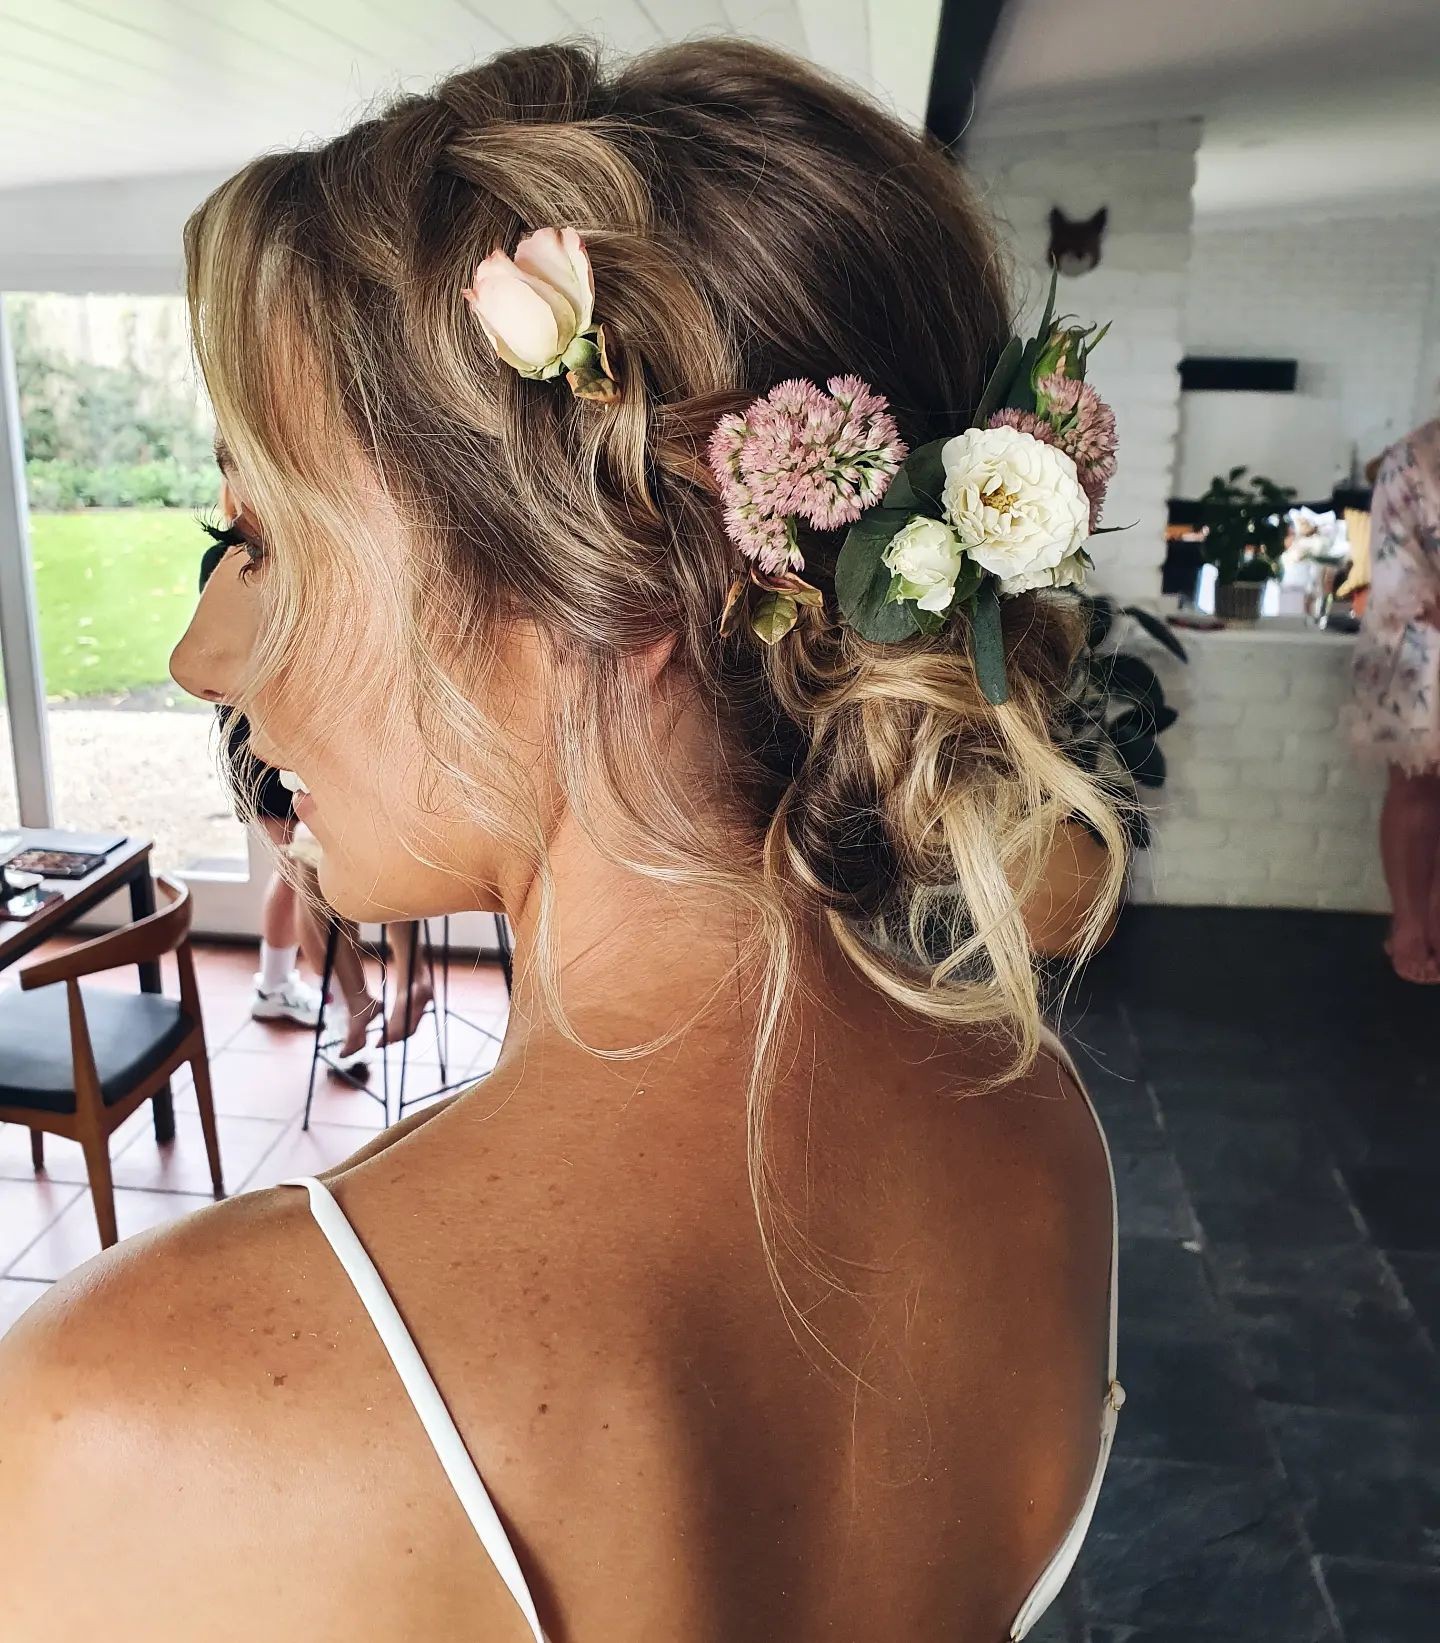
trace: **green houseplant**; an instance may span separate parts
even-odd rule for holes
[[[1265,583],[1278,575],[1285,542],[1285,517],[1297,494],[1292,488],[1281,487],[1262,475],[1249,476],[1244,465],[1232,468],[1227,476],[1215,476],[1200,501],[1206,536],[1202,551],[1204,560],[1216,566],[1215,612],[1223,620],[1244,622],[1258,620]]]
[[[1164,784],[1167,766],[1157,738],[1176,721],[1177,714],[1166,700],[1160,679],[1146,660],[1125,646],[1138,629],[1183,664],[1189,657],[1169,625],[1141,607],[1123,606],[1106,596],[1081,596],[1088,632],[1066,690],[1066,701],[1057,730],[1057,741],[1071,760],[1104,783],[1121,804],[1122,817],[1133,848],[1144,849],[1150,844],[1150,821],[1140,802],[1140,789],[1156,790]]]

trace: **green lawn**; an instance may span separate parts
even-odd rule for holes
[[[207,542],[190,511],[120,509],[32,515],[30,523],[42,658],[47,696],[67,698],[117,694],[166,682],[168,657],[196,603],[199,560]]]

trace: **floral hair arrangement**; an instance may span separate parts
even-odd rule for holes
[[[1084,378],[1090,354],[1106,332],[1056,321],[1054,280],[1038,333],[1026,343],[1014,337],[1001,355],[967,431],[907,453],[885,401],[856,377],[833,377],[825,395],[810,382],[783,382],[742,414],[722,417],[710,444],[710,464],[720,488],[730,538],[751,563],[731,587],[722,627],[748,602],[751,627],[771,645],[796,625],[800,605],[820,603],[823,595],[797,574],[805,567],[798,531],[849,526],[835,569],[835,594],[842,618],[868,639],[888,644],[941,629],[958,612],[968,616],[977,677],[987,700],[997,705],[1008,698],[998,600],[1034,588],[1079,587],[1092,563],[1084,545],[1095,530],[1115,464],[1115,415]]]
[[[835,566],[835,593],[841,617],[869,640],[886,643],[938,632],[957,614],[965,614],[980,688],[992,705],[1008,699],[998,599],[1034,589],[1080,586],[1093,563],[1087,551],[1115,465],[1116,437],[1114,413],[1084,380],[1090,354],[1109,328],[1081,328],[1054,317],[1055,280],[1036,336],[1007,344],[966,430],[908,452],[884,398],[855,376],[834,376],[824,390],[805,380],[784,381],[741,412],[721,417],[708,447],[730,537],[748,563],[729,588],[719,625],[728,635],[746,609],[751,629],[771,645],[794,627],[802,604],[823,605],[824,594],[799,574],[805,567],[802,532],[848,529]],[[563,374],[575,397],[611,405],[621,396],[594,313],[594,281],[586,246],[575,229],[549,227],[525,235],[512,258],[498,248],[481,262],[463,295],[500,359],[526,377],[548,381]]]

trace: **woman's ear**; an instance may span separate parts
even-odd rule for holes
[[[630,659],[631,665],[645,682],[653,686],[672,658],[677,640],[677,635],[671,632],[642,650],[632,653]]]

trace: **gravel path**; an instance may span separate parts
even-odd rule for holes
[[[153,711],[69,704],[48,714],[57,825],[91,831],[114,830],[155,839],[154,863],[161,869],[221,861],[242,865],[247,857],[244,830],[234,816],[216,770],[212,746],[213,715],[208,711]],[[0,710],[0,824],[16,821],[17,808],[8,719]]]

